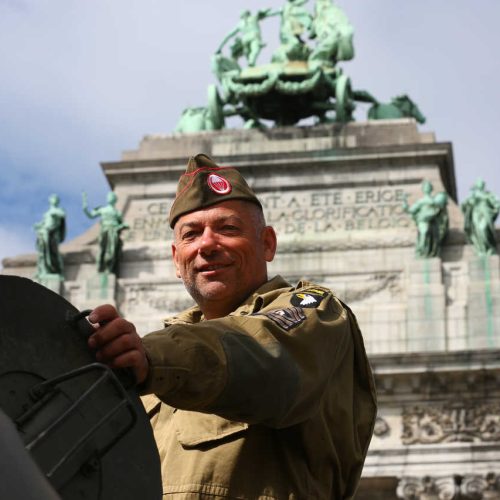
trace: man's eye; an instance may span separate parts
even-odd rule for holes
[[[190,239],[194,238],[196,235],[196,231],[188,231],[184,233],[183,232],[182,236],[181,236],[183,240]]]
[[[222,227],[223,232],[224,231],[230,232],[234,232],[239,231],[239,228],[236,226],[228,224],[227,224]]]

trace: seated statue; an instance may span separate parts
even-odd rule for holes
[[[444,191],[432,196],[433,186],[429,181],[424,180],[422,184],[422,189],[424,196],[418,200],[410,207],[406,199],[404,200],[403,205],[404,210],[411,215],[417,227],[417,239],[415,252],[418,257],[426,258],[439,256],[441,246],[448,229],[449,220],[447,212],[447,205],[448,197]]]
[[[479,178],[472,188],[470,194],[461,205],[462,212],[464,213],[464,231],[469,242],[473,245],[475,250],[478,255],[489,255],[497,253],[497,246],[495,230],[495,221],[500,211],[500,199],[485,189],[485,182]]]
[[[314,18],[311,27],[311,37],[317,39],[317,45],[312,51],[309,57],[309,65],[313,68],[319,66],[334,66],[338,61],[347,60],[351,60],[354,56],[353,36],[354,32],[353,28],[344,12],[330,0],[316,0]]]
[[[59,244],[65,239],[66,229],[65,219],[66,215],[64,210],[59,207],[60,200],[58,196],[54,194],[49,197],[49,208],[44,214],[42,220],[33,225],[37,235],[36,246],[38,254],[37,259],[37,269],[36,278],[40,279],[50,274],[57,274],[62,276],[63,272],[63,261],[59,251]]]
[[[83,193],[83,212],[90,218],[101,218],[99,241],[99,252],[97,260],[97,268],[99,273],[110,273],[117,274],[122,244],[120,234],[123,230],[129,228],[128,224],[123,222],[122,213],[115,207],[117,200],[117,196],[112,190],[107,197],[107,205],[103,206],[99,206],[89,211],[86,193]]]
[[[283,63],[288,61],[307,60],[310,50],[301,37],[311,29],[312,21],[311,16],[304,5],[309,0],[287,0],[284,6],[280,11],[281,15],[280,34],[280,46],[274,53],[272,59],[273,62]]]

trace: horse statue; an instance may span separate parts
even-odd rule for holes
[[[369,110],[368,113],[368,119],[380,120],[387,119],[394,119],[407,117],[411,117],[421,124],[425,123],[426,119],[419,109],[416,103],[407,95],[401,95],[391,99],[390,103],[383,103],[375,102]]]
[[[224,128],[225,122],[223,107],[223,103],[221,99],[216,86],[212,84],[209,85],[207,93],[208,105],[204,107],[189,107],[184,109],[175,129],[175,133],[196,133],[202,131],[206,131],[219,130]]]

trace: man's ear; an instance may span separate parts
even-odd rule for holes
[[[179,267],[177,259],[177,252],[176,247],[174,243],[173,242],[171,246],[172,252],[172,257],[173,261],[176,271],[176,277],[181,278],[180,270]]]
[[[262,231],[262,235],[261,236],[264,247],[264,257],[267,262],[271,262],[274,258],[276,252],[277,244],[277,239],[276,234],[273,227],[269,226],[265,226]]]

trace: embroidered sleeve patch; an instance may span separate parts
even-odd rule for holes
[[[293,294],[291,298],[291,304],[295,306],[306,308],[315,308],[319,306],[322,301],[324,297],[328,295],[328,292],[320,289],[311,288],[298,293]]]
[[[271,311],[260,313],[266,316],[273,321],[282,328],[287,331],[297,326],[303,322],[306,318],[306,317],[303,311],[300,307],[293,307],[289,308],[276,309]]]

